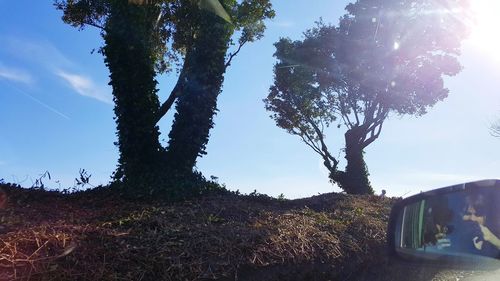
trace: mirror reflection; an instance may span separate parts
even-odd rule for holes
[[[491,188],[474,188],[440,195],[432,196],[405,206],[399,214],[396,226],[395,241],[398,252],[412,251],[441,254],[456,255],[478,255],[500,259],[500,190]]]

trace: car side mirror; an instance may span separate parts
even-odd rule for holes
[[[394,204],[390,217],[387,234],[387,240],[390,256],[394,259],[419,263],[429,263],[446,267],[471,267],[500,268],[500,180],[485,180],[451,186],[426,192],[401,200]]]

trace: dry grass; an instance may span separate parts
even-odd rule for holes
[[[305,199],[286,201],[259,196],[220,195],[177,204],[143,203],[128,202],[104,193],[98,196],[94,194],[68,195],[4,186],[9,198],[8,206],[0,211],[0,280],[208,280],[212,279],[231,280],[307,280],[307,275],[324,276],[324,280],[340,277],[347,278],[360,269],[380,262],[379,256],[372,253],[384,252],[386,224],[391,201],[374,196],[349,196],[338,194],[327,194]],[[300,269],[300,274],[295,273],[289,268]]]

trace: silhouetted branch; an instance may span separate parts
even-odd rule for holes
[[[230,54],[229,57],[229,58],[225,65],[225,68],[229,67],[231,63],[233,58],[240,52],[241,48],[245,45],[247,41],[243,41],[243,42],[239,44],[239,46],[235,52]]]

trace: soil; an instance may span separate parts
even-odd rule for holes
[[[88,192],[64,194],[3,184],[1,188],[8,199],[0,211],[0,280],[408,280],[413,277],[423,280],[458,280],[459,272],[451,273],[440,279],[440,271],[424,270],[391,264],[386,255],[386,226],[391,206],[395,199],[372,196],[354,196],[332,193],[296,200],[275,199],[261,194],[243,195],[231,194],[215,195],[177,203],[147,202],[132,202],[119,198],[104,187]]]

